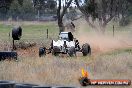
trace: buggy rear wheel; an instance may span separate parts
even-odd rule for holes
[[[89,44],[86,43],[82,45],[82,50],[83,56],[87,56],[88,54],[91,55],[91,49]]]

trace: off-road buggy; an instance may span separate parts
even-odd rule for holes
[[[90,55],[91,54],[91,50],[90,45],[86,43],[81,46],[83,47],[80,47],[79,42],[76,38],[74,38],[71,32],[62,32],[59,34],[59,38],[58,41],[52,40],[51,45],[52,46],[48,49],[45,48],[47,47],[43,47],[39,48],[39,55],[40,57],[47,54],[51,53],[56,56],[57,55],[61,53],[64,54],[68,54],[70,56],[74,56],[75,55],[76,57],[76,52],[82,52],[83,56],[87,56],[89,54]],[[47,52],[45,51],[50,50]]]

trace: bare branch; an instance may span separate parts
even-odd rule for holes
[[[75,0],[75,2],[79,10],[86,16],[87,15],[88,17],[88,12],[83,9],[79,4],[79,1],[77,0]]]
[[[113,15],[111,16],[103,22],[102,27],[103,25],[103,27],[107,25],[109,21],[110,22],[112,20],[115,15]]]
[[[60,18],[63,18],[64,14],[66,13],[67,9],[70,5],[72,1],[73,0],[70,0],[64,8],[61,14]]]

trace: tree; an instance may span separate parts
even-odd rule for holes
[[[33,20],[35,16],[35,14],[33,6],[32,0],[23,0],[23,2],[22,7],[19,3],[18,0],[14,0],[11,4],[10,9],[8,11],[8,17],[12,17],[13,20],[17,20],[18,18],[24,20]]]
[[[2,19],[3,21],[6,17],[7,13],[10,8],[11,4],[14,0],[0,0],[0,16]],[[22,7],[23,1],[23,0],[18,0],[18,2]]]
[[[82,6],[80,5],[78,0],[75,0],[76,3],[81,12],[85,15],[86,20],[89,24],[91,26],[97,31],[103,33],[104,35],[105,31],[105,28],[108,23],[113,19],[118,17],[119,19],[122,18],[126,17],[128,13],[128,8],[132,5],[126,0],[85,0],[85,2]]]
[[[6,17],[5,17],[8,10],[10,6],[10,4],[12,1],[13,0],[8,0],[8,3],[7,0],[0,0],[0,14],[1,20],[5,20]]]
[[[0,8],[4,7],[9,9],[9,8],[11,4],[14,0],[0,0]],[[23,3],[23,0],[17,0],[20,5],[24,4]]]
[[[58,4],[57,13],[58,20],[59,32],[61,32],[65,30],[65,28],[63,22],[63,17],[67,10],[67,7],[68,9],[73,0],[65,0],[65,6],[64,4],[62,9],[62,0],[58,0]]]
[[[20,5],[17,0],[14,0],[11,4],[10,9],[8,11],[8,15],[11,16],[14,20],[18,20],[17,19],[20,15],[22,13],[21,10],[22,9]]]
[[[20,15],[21,19],[26,20],[34,20],[35,16],[35,11],[33,5],[32,0],[23,0],[23,5],[21,7],[21,17]]]
[[[41,14],[42,13],[48,13],[46,12],[50,13],[55,12],[57,5],[56,1],[54,0],[33,0],[34,6],[37,11],[38,17],[38,21],[40,16]]]

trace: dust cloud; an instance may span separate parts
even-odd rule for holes
[[[123,34],[117,33],[113,38],[112,32],[111,30],[111,34],[107,34],[103,35],[96,33],[92,28],[88,27],[88,25],[86,21],[82,20],[78,21],[80,22],[76,22],[77,27],[76,28],[76,34],[75,32],[76,37],[80,42],[81,45],[85,43],[89,43],[92,49],[92,51],[95,55],[95,53],[100,53],[109,51],[117,49],[126,48],[132,47],[132,40],[131,36],[132,37],[130,32],[126,33],[127,34]]]

